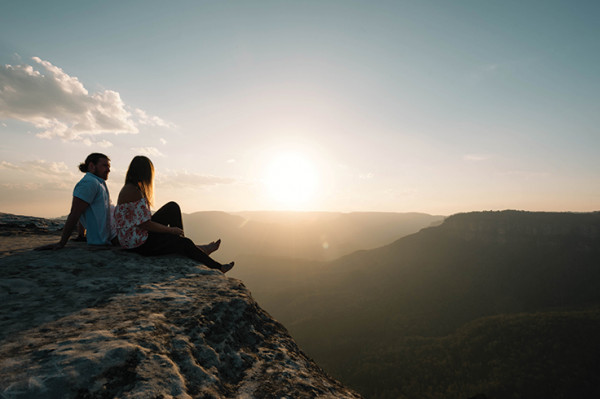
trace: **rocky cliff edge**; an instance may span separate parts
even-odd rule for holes
[[[5,398],[356,398],[361,397],[330,377],[300,350],[283,326],[261,309],[241,282],[180,257],[146,258],[120,250],[91,248],[83,244],[71,244],[61,251],[29,251],[0,258],[0,397]]]

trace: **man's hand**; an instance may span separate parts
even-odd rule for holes
[[[89,205],[88,203],[74,196],[72,202],[71,210],[63,228],[61,239],[58,243],[54,244],[50,244],[35,248],[35,250],[58,250],[64,247],[68,241],[80,218],[80,217]]]

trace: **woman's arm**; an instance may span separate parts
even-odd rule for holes
[[[172,227],[168,226],[149,220],[139,225],[138,227],[148,231],[153,232],[171,234],[183,236],[184,234],[183,230],[177,227]]]

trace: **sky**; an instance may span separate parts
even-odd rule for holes
[[[154,163],[156,206],[175,200],[185,213],[216,210],[228,212],[263,210],[419,212],[444,215],[470,211],[513,209],[537,211],[600,211],[600,23],[600,1],[507,1],[468,0],[446,1],[122,1],[0,1],[0,212],[47,217],[65,216],[69,211],[73,187],[82,176],[77,167],[90,152],[103,152],[112,159],[108,187],[115,203],[131,158],[146,154]]]

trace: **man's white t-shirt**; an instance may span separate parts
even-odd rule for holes
[[[94,245],[109,245],[116,234],[112,221],[112,213],[109,193],[105,181],[101,178],[89,172],[76,184],[72,195],[84,201],[89,205],[81,216],[80,221],[86,229],[87,243]]]

